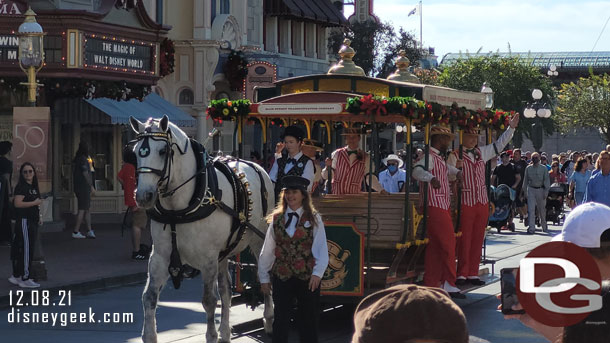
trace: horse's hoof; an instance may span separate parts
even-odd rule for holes
[[[271,335],[273,332],[273,320],[268,320],[264,319],[264,331],[269,335]]]

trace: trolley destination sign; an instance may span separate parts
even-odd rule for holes
[[[85,46],[85,63],[90,67],[92,66],[107,69],[111,68],[123,71],[154,71],[152,55],[155,47],[148,44],[139,44],[100,39],[98,38],[88,37]]]

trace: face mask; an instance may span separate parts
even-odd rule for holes
[[[397,170],[397,166],[395,165],[390,165],[389,164],[388,169],[391,173],[395,173]]]
[[[532,162],[535,164],[536,164],[541,160],[538,158],[532,158]]]

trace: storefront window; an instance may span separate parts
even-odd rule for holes
[[[107,125],[81,125],[81,139],[86,140],[89,145],[89,152],[94,164],[95,172],[95,187],[97,191],[109,191],[114,190],[115,179],[114,170],[114,151],[113,126]]]

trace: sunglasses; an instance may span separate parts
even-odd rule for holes
[[[29,170],[23,170],[22,174],[23,173],[25,175],[29,174],[33,174],[34,172],[35,171],[31,169]]]

